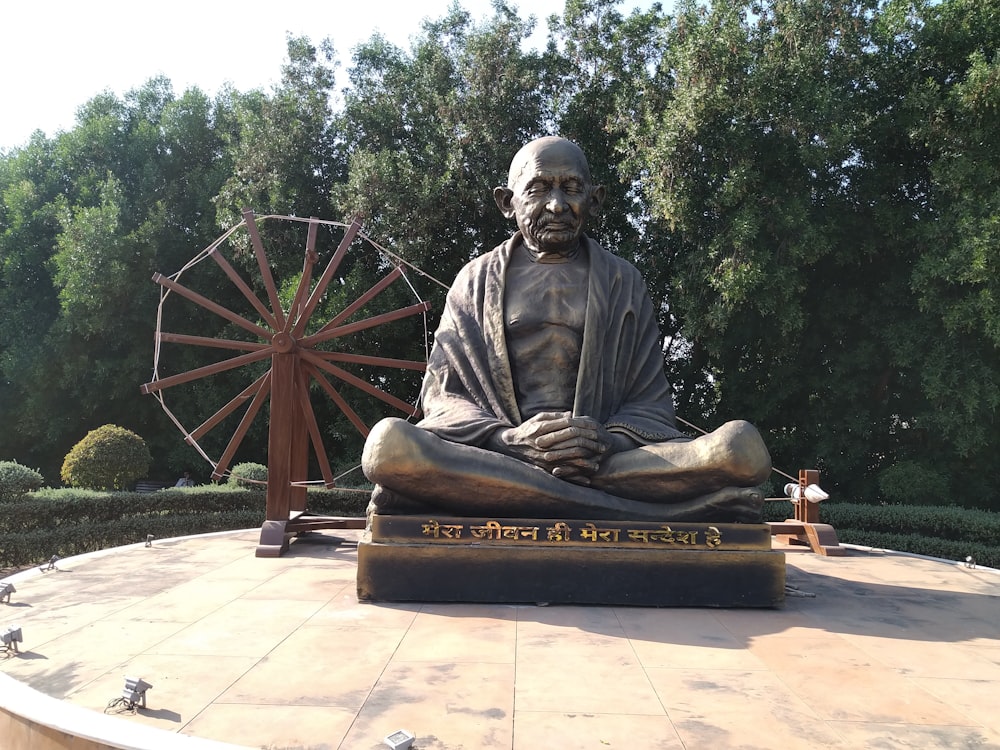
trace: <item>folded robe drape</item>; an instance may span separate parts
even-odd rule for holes
[[[589,266],[589,285],[585,323],[573,411],[574,415],[592,417],[602,422],[609,431],[626,433],[641,445],[683,437],[676,427],[670,389],[664,373],[659,333],[645,284],[636,268],[585,236],[580,241]],[[466,265],[459,273],[450,290],[429,360],[421,395],[424,418],[417,425],[448,441],[481,447],[496,429],[520,425],[523,420],[516,399],[504,329],[504,298],[506,271],[513,251],[522,241],[518,232],[512,238]]]

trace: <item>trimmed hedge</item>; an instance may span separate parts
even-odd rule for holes
[[[0,567],[15,567],[39,563],[55,555],[62,557],[143,541],[148,533],[160,538],[235,529],[259,527],[264,520],[265,492],[220,485],[181,489],[167,488],[151,493],[121,492],[110,493],[75,489],[41,490],[18,503],[4,506],[4,513],[0,514]],[[369,490],[358,488],[363,491],[309,489],[308,509],[313,513],[357,517],[363,516],[369,500]]]

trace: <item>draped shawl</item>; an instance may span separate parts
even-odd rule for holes
[[[589,266],[589,288],[573,415],[594,417],[611,431],[626,433],[640,444],[659,442],[683,436],[676,428],[670,389],[664,373],[659,334],[644,281],[636,268],[585,236],[580,241]],[[417,425],[451,442],[481,446],[497,428],[517,426],[523,421],[517,404],[504,327],[504,299],[506,272],[513,252],[522,240],[518,232],[512,238],[466,265],[453,282],[429,358],[421,394],[424,419]]]

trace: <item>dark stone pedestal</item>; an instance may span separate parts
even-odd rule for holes
[[[777,607],[784,602],[785,564],[783,552],[771,550],[769,528],[765,525],[685,523],[661,524],[642,522],[525,519],[499,519],[374,515],[369,532],[358,548],[358,597],[362,600],[403,601],[582,604],[670,607]]]

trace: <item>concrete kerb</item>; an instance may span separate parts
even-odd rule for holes
[[[4,673],[0,673],[0,720],[5,713],[8,721],[21,725],[20,734],[31,737],[29,748],[67,747],[65,744],[45,743],[44,733],[32,733],[32,725],[44,727],[88,741],[98,748],[111,748],[118,750],[251,750],[246,747],[176,733],[126,722],[43,694],[21,683]]]

